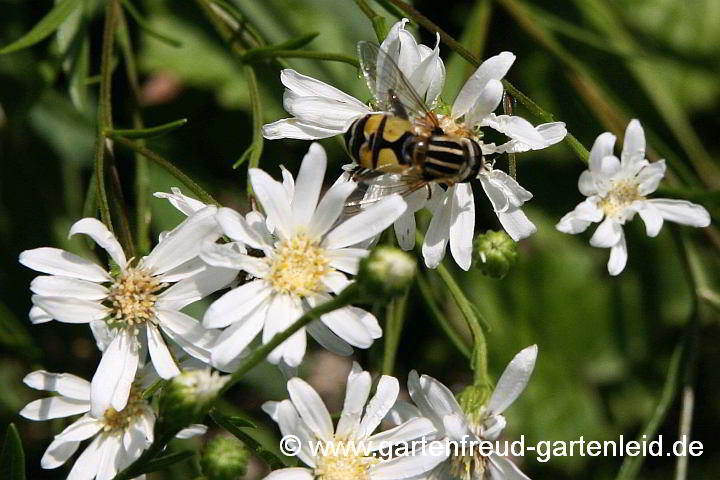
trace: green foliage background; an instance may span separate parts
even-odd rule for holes
[[[693,313],[693,293],[683,269],[683,254],[668,227],[655,239],[648,239],[638,219],[628,227],[629,265],[618,279],[607,276],[607,251],[588,247],[588,234],[571,237],[553,230],[555,222],[580,201],[576,178],[585,167],[564,143],[542,152],[518,155],[518,180],[535,195],[527,210],[539,233],[520,244],[520,264],[502,281],[456,271],[455,276],[489,321],[490,368],[495,380],[515,352],[535,342],[540,350],[536,371],[526,392],[508,413],[510,438],[525,433],[528,442],[562,439],[600,440],[635,437],[650,418],[663,388],[672,355]],[[664,189],[706,205],[716,220],[720,209],[717,178],[720,119],[720,3],[713,0],[469,1],[417,1],[413,5],[482,58],[510,49],[518,58],[507,79],[560,120],[587,147],[605,129],[621,133],[629,118],[641,119],[652,147],[668,161],[684,186]],[[93,159],[97,86],[91,78],[98,73],[102,22],[101,7],[87,0],[88,20],[68,20],[57,34],[30,49],[0,56],[0,347],[0,419],[17,423],[26,450],[28,479],[58,478],[68,470],[41,471],[38,459],[64,421],[32,423],[15,413],[38,395],[20,383],[23,375],[36,368],[91,377],[99,358],[87,326],[52,323],[32,326],[27,319],[32,272],[16,263],[21,250],[49,245],[87,253],[88,245],[79,239],[67,240],[68,226],[81,216]],[[193,2],[150,0],[136,4],[154,29],[183,43],[179,49],[148,35],[130,20],[141,75],[142,111],[147,126],[186,117],[189,121],[182,129],[149,142],[149,146],[173,161],[225,205],[247,210],[245,169],[230,168],[252,141],[249,97],[241,66]],[[313,31],[321,33],[306,49],[353,55],[356,41],[376,39],[371,24],[351,0],[235,1],[237,7],[271,44]],[[689,377],[695,387],[693,438],[703,441],[706,453],[690,460],[690,479],[712,479],[720,477],[720,450],[716,436],[720,428],[719,311],[701,302],[698,342],[692,346],[694,365]],[[466,362],[428,315],[416,291],[412,292],[395,371],[402,383],[411,369],[431,374],[458,391],[472,379]],[[539,463],[530,457],[520,461],[522,469],[533,479],[614,479],[623,459],[571,457]],[[264,400],[285,397],[282,375],[264,364],[227,396],[227,405],[268,424],[259,407]],[[3,0],[0,4],[0,45],[6,45],[30,29],[53,5],[49,1]],[[288,59],[290,66],[365,100],[370,97],[354,67],[341,63]],[[277,178],[282,163],[295,173],[309,143],[291,140],[266,142],[260,165]],[[284,117],[278,68],[269,62],[256,65],[265,123]],[[684,236],[693,239],[712,294],[718,274],[718,250],[703,232],[684,230]],[[448,77],[443,98],[449,102],[474,68],[443,45]],[[113,89],[115,126],[130,128],[132,101],[118,64]],[[118,145],[116,162],[130,212],[134,207],[134,157]],[[178,223],[181,216],[163,200],[151,199],[153,237]],[[674,458],[648,458],[639,477],[656,480],[674,478]],[[318,355],[308,357],[303,374],[326,375],[348,367]],[[382,364],[382,341],[355,355],[363,366],[377,372]],[[148,173],[153,191],[165,191],[180,183],[151,163]],[[676,398],[660,430],[667,440],[677,437],[680,403]],[[499,228],[486,200],[478,194],[479,230]],[[339,140],[324,140],[335,174],[347,159]],[[436,296],[449,318],[463,330],[462,318],[440,284]],[[177,465],[173,473],[152,478],[191,478],[198,473],[193,462]],[[90,43],[85,45],[75,33],[88,28]],[[425,44],[435,43],[432,34],[416,30]],[[82,48],[89,48],[88,63],[83,63]],[[516,112],[540,124],[519,106]],[[391,22],[396,19],[373,4]]]

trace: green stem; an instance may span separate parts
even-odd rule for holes
[[[480,60],[460,43],[413,7],[409,5],[401,0],[387,0],[404,12],[409,17],[421,26],[430,32],[439,34],[442,42],[472,64],[477,67],[481,64]],[[509,82],[503,79],[503,84],[506,90],[510,92],[520,103],[526,107],[531,114],[545,122],[551,122],[555,120],[552,114],[543,109],[515,87]],[[588,151],[572,134],[567,133],[564,141],[576,154],[580,159],[586,163],[589,155]]]
[[[306,50],[279,50],[270,49],[262,51],[250,51],[240,59],[248,63],[270,58],[304,58],[339,62],[348,64],[358,68],[360,67],[359,61],[354,57],[342,54],[331,53]]]
[[[377,37],[378,42],[381,43],[386,38],[388,31],[384,17],[376,13],[369,5],[366,0],[355,0],[355,2],[360,9],[370,20]]]
[[[384,351],[382,371],[384,375],[392,375],[394,368],[396,357],[404,322],[408,298],[408,291],[403,296],[394,298],[386,308],[386,325],[384,335]]]
[[[256,74],[253,67],[249,65],[245,65],[243,69],[246,78],[251,104],[252,115],[253,137],[249,155],[248,170],[258,167],[262,153],[264,144],[264,138],[262,133],[263,121],[263,115],[261,98],[259,92]],[[253,193],[251,183],[248,174],[247,192],[250,197]]]
[[[482,324],[486,322],[479,318],[479,314],[445,266],[441,262],[435,270],[442,280],[450,293],[459,309],[465,318],[473,336],[473,349],[471,359],[471,365],[474,372],[474,383],[477,385],[491,385],[489,377],[487,365],[487,344]],[[424,240],[423,234],[416,230],[416,245],[419,246],[423,244]]]
[[[116,0],[111,0],[107,2],[105,17],[101,58],[100,89],[100,97],[97,115],[97,128],[95,158],[95,171],[97,190],[97,198],[102,220],[112,233],[113,229],[106,187],[105,176],[106,172],[105,161],[106,138],[104,133],[106,129],[112,128],[111,87],[113,45],[117,11],[118,10]]]
[[[446,315],[441,310],[434,298],[434,294],[427,280],[421,272],[416,277],[418,287],[420,291],[421,297],[430,311],[431,315],[458,350],[467,358],[471,358],[471,351],[462,337],[448,320]]]
[[[171,162],[158,154],[141,145],[136,142],[132,141],[120,136],[109,133],[107,136],[116,142],[129,148],[162,167],[186,186],[202,201],[208,204],[219,205],[219,203],[208,193],[188,176],[184,173]]]

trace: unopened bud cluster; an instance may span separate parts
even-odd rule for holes
[[[214,372],[209,369],[200,369],[198,370],[186,370],[171,379],[166,387],[160,402],[160,412],[162,420],[168,428],[176,424],[181,427],[200,420],[204,416],[221,389],[229,379],[229,376],[221,376],[218,372]]]
[[[483,274],[493,278],[503,278],[510,270],[517,260],[518,256],[517,245],[512,238],[503,231],[487,231],[486,233],[476,236],[473,245],[473,263]]]
[[[236,438],[228,435],[218,435],[209,441],[200,461],[203,474],[208,480],[236,480],[242,477],[246,474],[250,456],[250,452],[244,443]]]
[[[366,296],[374,297],[389,298],[403,293],[413,281],[416,271],[416,263],[410,255],[395,247],[383,246],[378,246],[365,258],[360,263],[357,281]]]

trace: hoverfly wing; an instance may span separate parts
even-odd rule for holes
[[[404,118],[410,118],[429,119],[437,127],[437,118],[429,109],[409,82],[391,57],[377,45],[369,42],[361,41],[357,47],[361,67],[369,89],[380,105],[382,109],[391,111],[397,116]]]
[[[404,173],[386,173],[375,170],[364,170],[353,176],[352,180],[358,183],[358,187],[348,199],[345,204],[345,213],[349,215],[353,215],[393,194],[398,194],[404,197],[425,186],[426,182],[422,178],[419,173],[411,170]]]

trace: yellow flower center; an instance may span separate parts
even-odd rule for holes
[[[445,133],[445,134],[452,135],[474,139],[478,140],[478,136],[470,129],[465,126],[464,122],[457,122],[449,115],[438,115],[438,119],[440,126]]]
[[[614,181],[611,190],[598,202],[597,207],[605,212],[605,216],[612,216],[621,211],[635,201],[645,198],[638,194],[638,184],[629,180]]]
[[[111,407],[104,412],[103,420],[104,424],[103,430],[106,432],[112,431],[125,430],[130,424],[133,419],[141,414],[147,406],[147,402],[142,397],[142,390],[133,386],[126,406],[123,410],[118,411]]]
[[[109,321],[113,327],[134,327],[148,321],[154,321],[154,306],[157,299],[157,292],[165,288],[167,284],[159,282],[143,269],[139,268],[129,268],[116,278],[115,282],[110,288],[108,299],[111,310]]]
[[[450,467],[450,471],[452,478],[459,480],[470,480],[484,478],[484,474],[486,470],[488,459],[477,451],[479,449],[474,449],[473,454],[461,456],[462,455],[451,456]]]
[[[267,279],[276,292],[285,293],[300,296],[306,296],[318,291],[321,285],[323,277],[334,270],[329,265],[330,261],[325,250],[317,245],[304,234],[298,234],[288,240],[283,241],[276,245],[274,257],[268,259],[270,266],[270,272]]]
[[[363,456],[363,446],[342,440],[336,440],[323,444],[318,451],[326,454],[321,456],[316,462],[316,467],[314,471],[315,477],[321,480],[370,480],[369,470],[371,466],[379,462],[381,459],[370,456]]]

